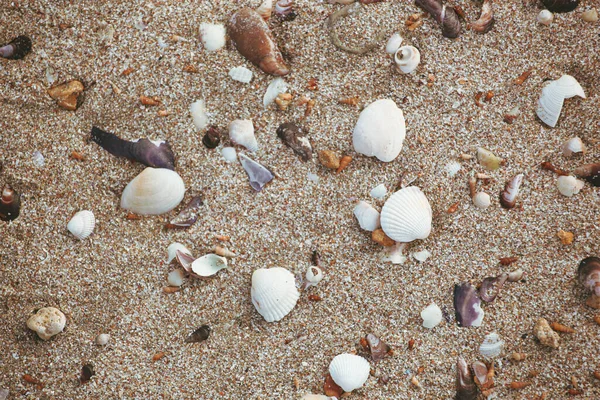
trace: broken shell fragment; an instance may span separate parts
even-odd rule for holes
[[[203,137],[202,142],[208,149],[213,149],[217,147],[220,143],[220,133],[218,128],[214,126],[211,126],[207,131]]]
[[[309,161],[312,157],[312,147],[310,142],[308,139],[306,131],[302,128],[293,123],[283,123],[278,128],[276,132],[278,137],[300,157],[304,162]]]
[[[428,237],[431,231],[432,223],[432,210],[428,200],[421,190],[415,186],[410,186],[402,189],[393,194],[386,202],[383,207],[381,213],[381,226],[386,235],[393,240],[399,242],[410,242],[417,239],[424,239]]]
[[[475,384],[481,389],[486,388],[492,383],[488,384],[488,368],[484,363],[480,361],[476,361],[471,364],[471,367],[473,371],[474,379]]]
[[[455,313],[458,324],[462,327],[481,326],[484,316],[484,312],[481,308],[481,301],[475,288],[469,283],[465,282],[460,284],[455,285],[454,292],[454,301]]]
[[[32,49],[32,41],[28,36],[22,35],[11,40],[8,44],[0,45],[0,57],[2,58],[15,60],[24,58]]]
[[[541,344],[547,346],[554,348],[558,348],[560,339],[557,333],[551,329],[546,319],[540,318],[536,323],[533,330],[534,335],[538,338]]]
[[[470,25],[470,28],[479,33],[483,34],[489,32],[493,26],[495,21],[494,19],[492,5],[492,0],[484,0],[482,7],[481,15],[479,19]]]
[[[565,142],[562,146],[562,152],[565,157],[570,157],[576,154],[580,153],[585,154],[586,148],[582,141],[579,137],[574,137]]]
[[[82,240],[90,236],[94,229],[95,225],[95,218],[92,212],[87,210],[83,210],[76,213],[67,224],[67,228],[77,239]]]
[[[522,269],[518,269],[514,271],[513,271],[508,274],[508,282],[516,282],[520,280],[522,278],[523,274],[524,273]]]
[[[238,67],[236,67],[231,69],[228,74],[233,80],[244,83],[248,83],[251,81],[253,74],[251,73],[253,72],[248,69],[242,66]]]
[[[481,299],[486,302],[492,302],[497,296],[508,278],[508,274],[504,273],[496,277],[488,277],[483,280],[480,288],[479,293]]]
[[[269,84],[265,93],[263,97],[263,105],[265,108],[272,103],[277,100],[278,96],[283,93],[285,93],[287,89],[287,85],[285,81],[281,77],[277,77]]]
[[[420,315],[423,320],[423,327],[430,329],[434,328],[442,322],[443,316],[441,309],[434,303],[432,303],[422,311],[421,311]]]
[[[542,3],[551,11],[560,13],[573,11],[578,5],[580,0],[542,0]]]
[[[200,34],[201,38],[204,48],[208,51],[215,51],[220,49],[225,46],[225,39],[226,31],[224,26],[220,24],[202,23],[200,26]]]
[[[391,349],[390,346],[385,343],[379,338],[373,334],[369,333],[365,339],[367,343],[370,350],[372,359],[374,363],[376,363],[383,359],[386,355],[390,354]]]
[[[536,113],[540,120],[551,127],[555,127],[561,112],[563,106],[564,100],[576,96],[586,99],[586,96],[582,88],[575,78],[569,75],[564,75],[557,80],[552,81],[542,89],[542,94],[538,102]]]
[[[0,220],[5,221],[10,221],[15,219],[19,216],[21,203],[20,200],[20,195],[9,186],[7,184],[2,190],[0,200]]]
[[[485,168],[489,170],[497,170],[502,165],[504,161],[502,158],[495,156],[492,152],[481,147],[477,148],[477,159],[480,164]]]
[[[316,286],[323,278],[323,274],[322,270],[318,267],[314,266],[309,266],[306,272],[305,277],[306,282],[305,287],[306,288],[310,287],[311,286]]]
[[[595,7],[591,9],[587,10],[582,13],[582,19],[587,22],[597,22],[598,20],[598,13]]]
[[[278,0],[275,5],[275,14],[280,18],[284,20],[289,21],[295,19],[296,15],[294,11],[294,0]]]
[[[538,23],[542,24],[547,26],[551,24],[553,20],[553,13],[548,10],[541,10],[536,19]]]
[[[384,197],[387,193],[387,189],[385,185],[383,184],[381,184],[377,186],[370,191],[370,195],[375,198],[380,199]]]
[[[487,359],[493,359],[499,356],[502,352],[504,345],[504,341],[500,339],[499,335],[496,333],[489,333],[484,339],[483,343],[480,345],[479,350],[480,354]]]
[[[243,146],[252,152],[256,151],[258,148],[258,143],[254,133],[254,128],[252,120],[235,120],[229,124],[229,136],[232,142],[239,145]]]
[[[208,116],[206,112],[205,104],[203,100],[198,100],[190,105],[190,113],[193,119],[193,122],[197,129],[201,131],[205,129],[208,124]]]
[[[581,261],[578,267],[578,278],[580,283],[594,295],[600,297],[600,258],[592,256],[584,259]]]
[[[461,25],[457,14],[454,8],[442,5],[442,0],[415,0],[415,4],[427,11],[436,21],[441,27],[443,36],[450,38],[455,38],[460,35]]]
[[[585,186],[584,182],[579,180],[572,176],[559,176],[557,180],[557,188],[561,194],[567,197],[571,197],[575,194],[579,193],[579,191]]]
[[[223,257],[219,256],[215,254],[207,254],[193,261],[189,266],[189,271],[192,276],[203,277],[209,277],[216,274],[220,270],[227,268],[227,259]]]
[[[57,102],[58,105],[63,108],[70,111],[75,111],[80,104],[79,98],[84,89],[84,84],[77,80],[71,80],[71,81],[55,86],[47,90],[48,95]]]
[[[251,294],[252,302],[256,309],[264,318],[268,322],[278,321],[285,317],[295,306],[299,297],[299,293],[295,285],[295,277],[291,272],[283,268],[276,267],[267,269],[263,268],[255,270],[252,276],[252,283]]]
[[[180,269],[170,271],[167,277],[167,282],[169,286],[174,287],[179,287],[183,285],[185,276],[185,271]]]
[[[43,340],[48,340],[53,336],[63,331],[66,323],[66,317],[61,311],[53,307],[45,307],[40,309],[28,319],[27,324],[28,328],[36,332],[39,337]]]
[[[460,400],[477,400],[478,390],[468,365],[462,356],[459,356],[457,362],[457,368],[456,391],[457,391],[455,399]]]
[[[362,230],[372,231],[371,232],[375,230],[381,226],[380,219],[380,213],[374,208],[369,204],[361,200],[355,207],[353,211],[354,215],[357,219]]]
[[[95,341],[96,345],[100,346],[104,346],[109,343],[108,342],[110,339],[110,335],[105,333],[101,333],[103,334],[99,334],[95,339]]]
[[[491,203],[490,195],[484,192],[479,192],[477,193],[476,193],[472,200],[475,206],[481,209],[485,209],[489,207]]]
[[[516,199],[518,195],[520,186],[521,186],[524,176],[523,174],[518,174],[506,183],[504,190],[500,193],[500,202],[503,207],[507,209],[510,209],[514,207],[516,203]]]
[[[221,154],[228,164],[237,160],[237,154],[235,148],[231,147],[225,147],[221,150]]]
[[[252,188],[257,191],[261,191],[263,187],[273,179],[274,175],[267,168],[255,161],[251,159],[242,153],[239,153],[239,159],[242,166],[247,174]]]
[[[420,62],[420,53],[418,49],[412,46],[401,46],[397,51],[394,56],[394,60],[399,70],[405,73],[411,73],[416,69]]]
[[[342,388],[346,392],[350,392],[363,386],[370,374],[370,366],[367,360],[357,355],[349,354],[340,354],[332,360],[329,366],[329,372],[334,382]]]
[[[168,169],[148,167],[132,180],[125,188],[122,194],[120,204],[121,208],[125,209],[137,214],[144,215],[159,215],[170,211],[176,207],[183,199],[185,191],[185,186],[180,176],[175,172]]]
[[[401,45],[403,40],[399,33],[394,33],[390,38],[387,43],[386,46],[386,52],[389,54],[394,54],[397,52]]]
[[[580,178],[583,178],[594,186],[599,187],[600,185],[600,163],[596,163],[594,164],[589,164],[583,165],[573,170],[573,173]]]
[[[169,221],[169,223],[165,225],[167,229],[182,228],[188,228],[196,222],[198,218],[198,213],[199,209],[203,204],[202,196],[200,195],[198,196],[194,196],[188,203],[180,212],[176,217]]]
[[[176,242],[174,242],[168,246],[167,251],[168,255],[167,264],[171,264],[172,260],[176,258],[176,254],[178,250],[182,252],[182,253],[190,256],[191,258],[191,253],[183,244]]]

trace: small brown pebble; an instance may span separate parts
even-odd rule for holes
[[[515,361],[522,361],[526,359],[527,358],[527,354],[525,353],[521,353],[516,352],[512,353],[510,358]]]
[[[324,167],[337,170],[339,168],[340,164],[340,160],[334,152],[329,150],[322,150],[318,152],[318,158],[320,162]]]
[[[193,65],[190,64],[185,66],[184,65],[183,72],[190,73],[197,73],[199,72],[198,68]]]
[[[68,23],[60,23],[58,26],[61,31],[63,31],[65,30],[73,27],[73,25]]]
[[[550,325],[550,326],[554,331],[564,333],[575,333],[575,330],[571,328],[556,322],[552,322]]]
[[[424,366],[420,366],[417,370],[417,374],[421,374],[425,371],[425,367]]]
[[[84,161],[85,159],[83,155],[75,151],[72,151],[70,158],[80,161]]]
[[[514,80],[514,84],[519,85],[520,85],[531,75],[532,71],[531,69],[522,73],[519,77]]]
[[[123,71],[122,70],[121,76],[126,76],[130,74],[135,71],[134,68],[130,67],[128,68]]]
[[[311,301],[316,301],[314,302],[320,301],[322,300],[321,296],[314,294],[312,294],[308,296],[308,299]]]
[[[395,245],[395,241],[388,237],[381,228],[377,229],[372,232],[372,240],[379,244],[388,247]]]
[[[358,105],[359,101],[359,97],[348,97],[350,98],[346,98],[338,100],[339,103],[347,105],[356,106]]]
[[[570,245],[573,242],[574,238],[574,234],[570,232],[561,230],[557,233],[557,236],[560,240],[562,244],[566,245]]]
[[[160,104],[160,101],[158,97],[156,96],[150,97],[143,95],[141,95],[139,99],[141,103],[141,104],[149,106],[156,106]]]
[[[323,389],[326,396],[340,397],[342,395],[343,391],[341,387],[337,385],[333,379],[330,374],[327,374],[324,385]]]
[[[352,157],[347,155],[345,155],[341,158],[340,163],[340,164],[336,171],[336,173],[338,173],[342,171],[349,165],[352,160]]]
[[[140,220],[141,218],[141,216],[132,213],[128,213],[126,216],[126,219],[129,220]]]
[[[600,315],[596,315],[595,317],[594,315],[594,320],[599,326],[600,324]]]
[[[447,213],[450,214],[455,213],[458,209],[458,205],[459,207],[460,202],[457,202],[453,204],[447,209]]]
[[[57,102],[60,107],[70,111],[74,111],[77,109],[79,97],[84,90],[84,86],[83,83],[77,80],[71,80],[71,81],[55,86],[47,90],[48,95]]]
[[[478,107],[483,107],[483,105],[480,101],[484,94],[483,92],[477,92],[474,97],[475,103]]]
[[[170,294],[178,292],[180,289],[179,287],[167,286],[163,288],[163,293],[168,294]]]
[[[600,370],[595,371],[593,372],[593,376],[598,380],[600,380]]]
[[[32,376],[28,374],[24,374],[22,378],[28,383],[35,384],[39,384],[40,382]]]
[[[158,112],[157,110],[157,115],[161,117],[165,117],[169,115],[169,112],[166,110],[159,110]]]
[[[491,91],[488,91],[486,94],[486,95],[484,99],[485,102],[490,102],[494,95],[495,94]]]
[[[408,343],[408,350],[412,350],[413,349],[415,344],[415,340],[414,339],[410,339]]]
[[[518,259],[518,257],[504,257],[499,259],[500,264],[506,266],[511,264],[517,261]]]
[[[155,362],[161,359],[166,356],[165,352],[159,352],[155,354],[154,355],[151,360]]]
[[[310,78],[308,82],[307,87],[308,89],[314,91],[318,90],[318,80],[315,78]]]
[[[517,390],[522,389],[530,385],[531,384],[530,382],[522,381],[515,381],[505,385],[511,389],[515,389]]]

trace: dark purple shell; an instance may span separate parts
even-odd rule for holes
[[[207,340],[211,332],[211,328],[207,325],[202,325],[189,335],[185,340],[186,343],[196,343],[201,342]]]
[[[415,4],[429,13],[441,26],[443,36],[450,38],[455,38],[460,35],[461,25],[457,14],[453,8],[449,6],[444,7],[441,0],[415,0]]]
[[[480,288],[479,293],[482,300],[486,302],[492,302],[496,297],[499,293],[508,278],[508,273],[504,273],[496,277],[486,277],[483,281]]]
[[[560,13],[573,11],[579,4],[580,0],[542,0],[542,2],[549,11],[554,12]]]
[[[454,292],[454,303],[456,319],[460,327],[480,326],[483,320],[484,313],[480,306],[481,304],[481,300],[478,295],[477,290],[469,283],[465,282],[460,284],[455,285]]]
[[[298,155],[299,155],[304,162],[309,161],[312,156],[312,148],[310,143],[303,128],[300,127],[293,123],[283,123],[278,128],[276,132],[279,138]]]
[[[8,59],[22,59],[31,51],[32,47],[32,43],[31,39],[27,36],[22,35],[15,38],[9,43],[5,45],[0,45],[0,57]]]
[[[462,356],[460,356],[457,361],[456,395],[455,398],[457,400],[477,400],[478,391],[473,378],[472,374],[468,365]]]
[[[198,212],[199,208],[203,205],[202,196],[200,195],[192,198],[190,201],[179,214],[165,226],[170,229],[179,228],[187,228],[193,225],[197,221],[198,217]]]

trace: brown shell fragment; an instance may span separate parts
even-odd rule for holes
[[[467,364],[463,357],[459,357],[457,361],[456,395],[455,398],[457,400],[476,400],[478,395],[478,390],[468,365]]]
[[[460,35],[461,27],[458,15],[453,8],[443,5],[441,0],[415,0],[415,4],[427,11],[441,26],[442,30],[442,35],[448,38],[455,38]]]
[[[380,227],[372,232],[372,240],[379,244],[388,247],[395,245],[395,241],[388,237]]]
[[[600,187],[600,163],[593,164],[588,164],[578,167],[572,172],[577,176],[584,179],[591,184],[596,187]]]
[[[194,196],[190,201],[178,215],[165,226],[167,229],[186,228],[190,227],[197,221],[198,217],[198,210],[203,204],[202,195]]]
[[[541,344],[547,346],[554,348],[558,348],[560,339],[557,333],[551,328],[546,319],[540,318],[536,323],[533,330],[534,335],[538,338]]]
[[[343,104],[353,106],[357,106],[359,102],[359,97],[350,97],[348,98],[344,98],[337,101],[341,104]]]
[[[84,84],[77,80],[71,80],[71,81],[55,86],[47,90],[48,95],[57,102],[58,105],[63,108],[70,111],[75,111],[78,107],[80,105],[79,98],[84,89]]]
[[[365,339],[370,350],[372,359],[374,363],[376,363],[383,359],[387,355],[389,355],[391,351],[391,347],[385,343],[376,336],[372,334],[368,334]]]
[[[503,257],[498,259],[501,265],[507,266],[517,261],[518,259],[518,257]]]
[[[325,167],[331,169],[337,170],[338,167],[339,169],[340,164],[340,160],[334,152],[329,150],[322,150],[318,152],[318,158],[321,164]]]
[[[492,302],[500,292],[504,284],[508,278],[508,273],[504,273],[496,277],[488,277],[484,279],[481,285],[479,292],[480,297],[483,301],[488,302]]]
[[[150,96],[141,95],[139,99],[140,99],[141,104],[149,106],[158,106],[160,103],[160,99],[156,96],[148,97]]]
[[[217,147],[219,145],[220,141],[220,134],[219,129],[215,126],[211,126],[207,131],[204,136],[202,140],[202,143],[209,149],[213,149]]]
[[[552,322],[551,324],[550,322],[550,326],[554,331],[564,333],[575,333],[575,330],[571,328],[556,322]]]
[[[207,340],[210,335],[211,331],[211,328],[207,325],[202,325],[193,332],[185,339],[185,343],[196,343],[201,342]]]
[[[304,129],[292,123],[283,123],[278,128],[276,132],[278,137],[283,140],[286,146],[290,147],[304,162],[309,161],[312,157],[312,147],[307,137],[307,134]]]
[[[484,1],[480,18],[476,21],[474,23],[470,24],[470,28],[475,31],[482,34],[489,32],[493,26],[495,22],[493,14],[492,4],[492,0],[484,0]]]

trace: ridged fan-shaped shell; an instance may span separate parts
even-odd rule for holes
[[[390,197],[384,205],[381,212],[381,226],[386,235],[397,242],[410,242],[417,239],[424,239],[428,237],[431,231],[432,217],[432,209],[426,197],[418,187],[412,186],[400,190]]]
[[[504,341],[500,339],[499,335],[496,333],[489,333],[484,339],[483,343],[479,346],[479,351],[481,355],[488,359],[492,359],[498,357],[502,352],[504,345]]]
[[[247,67],[239,66],[241,67],[236,67],[232,68],[229,72],[229,76],[234,80],[244,83],[249,83],[251,80],[253,75],[252,71],[246,68]]]
[[[77,239],[82,240],[90,236],[94,229],[95,225],[95,218],[92,212],[87,210],[83,210],[76,213],[67,224],[67,228]]]
[[[550,82],[547,86],[542,89],[542,94],[538,102],[536,113],[541,120],[549,126],[553,128],[556,124],[560,115],[564,101],[564,99],[570,98],[576,96],[586,98],[585,94],[581,86],[574,77],[568,75],[564,75],[557,80]]]
[[[120,206],[136,214],[145,215],[159,215],[167,212],[173,209],[182,201],[185,191],[185,187],[182,179],[176,172],[166,169],[148,167],[132,180],[125,188],[122,194]]]
[[[340,354],[332,360],[329,366],[329,372],[334,382],[346,392],[350,392],[363,386],[370,374],[370,366],[367,360],[363,357],[351,354]]]
[[[289,271],[280,267],[276,267],[268,269],[262,268],[255,271],[252,276],[252,285],[251,292],[252,302],[257,310],[264,318],[268,322],[279,321],[289,313],[294,308],[299,297],[299,293],[295,285],[295,276]]]

